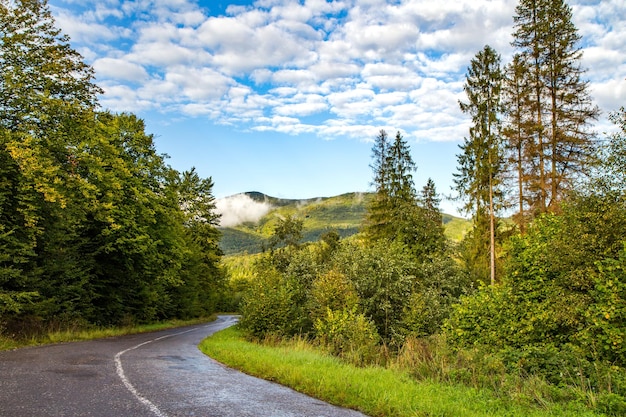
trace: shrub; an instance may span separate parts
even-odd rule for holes
[[[620,253],[619,259],[608,259],[597,264],[599,271],[594,280],[594,289],[592,293],[594,301],[587,313],[587,319],[589,323],[581,332],[579,337],[589,352],[595,352],[599,358],[621,367],[626,367],[626,249]]]
[[[357,313],[356,306],[351,309],[346,309],[335,311],[327,309],[324,317],[316,320],[315,325],[316,336],[318,341],[329,350],[330,353],[350,362],[356,365],[361,366],[373,363],[377,360],[379,350],[378,346],[380,340],[375,325],[362,314]]]
[[[309,309],[311,317],[314,322],[318,319],[324,318],[327,313],[327,309],[334,311],[345,309],[350,310],[358,305],[359,300],[353,285],[343,274],[333,270],[322,274],[313,282],[310,292]]]
[[[307,317],[301,300],[302,292],[296,282],[288,279],[270,267],[260,267],[258,276],[251,284],[249,289],[243,297],[241,309],[242,316],[240,322],[242,328],[250,335],[256,338],[262,339],[269,335],[291,336],[308,331]]]

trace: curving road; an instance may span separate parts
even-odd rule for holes
[[[234,316],[220,316],[217,321],[208,324],[145,334],[0,352],[0,417],[56,416],[135,417],[213,416],[217,417],[268,416],[278,417],[299,416],[357,417],[363,415],[354,411],[335,407],[276,384],[254,378],[225,367],[201,353],[197,346],[203,338],[236,322]]]

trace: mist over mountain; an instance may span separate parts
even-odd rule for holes
[[[220,227],[234,227],[247,222],[251,222],[256,223],[272,209],[272,205],[267,200],[262,200],[254,199],[249,195],[253,193],[241,193],[216,200],[216,211],[221,215],[220,222]]]

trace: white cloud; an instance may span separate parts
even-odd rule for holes
[[[510,45],[516,0],[460,0],[456,1],[408,0],[359,0],[325,1],[259,0],[248,6],[228,6],[224,16],[209,16],[194,0],[136,0],[131,2],[52,0],[59,25],[70,35],[94,66],[98,82],[106,91],[101,104],[116,110],[158,109],[166,112],[208,117],[219,123],[236,126],[241,129],[264,130],[292,133],[313,132],[323,137],[348,136],[370,139],[380,128],[399,129],[418,140],[461,140],[468,118],[457,109],[466,70],[472,57],[487,43],[495,48],[507,63],[513,51]],[[610,111],[626,103],[625,73],[626,69],[626,4],[620,0],[572,0],[573,19],[583,38],[583,66],[589,69],[590,91],[603,110]]]
[[[256,223],[273,208],[268,202],[259,202],[254,200],[246,194],[238,194],[236,195],[216,200],[216,212],[221,215],[220,222],[220,226],[225,227],[233,227],[248,222]]]
[[[125,81],[139,82],[148,80],[148,72],[140,65],[123,59],[115,58],[102,58],[96,60],[93,64],[94,69],[100,77]]]

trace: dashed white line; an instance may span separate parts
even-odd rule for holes
[[[158,417],[167,417],[167,415],[163,412],[153,403],[138,392],[125,375],[121,360],[121,356],[128,352],[136,349],[148,344],[167,338],[176,336],[197,330],[196,328],[181,332],[156,338],[139,344],[135,346],[119,352],[114,357],[116,368],[116,372],[128,390],[132,393],[135,398],[145,405]]]

